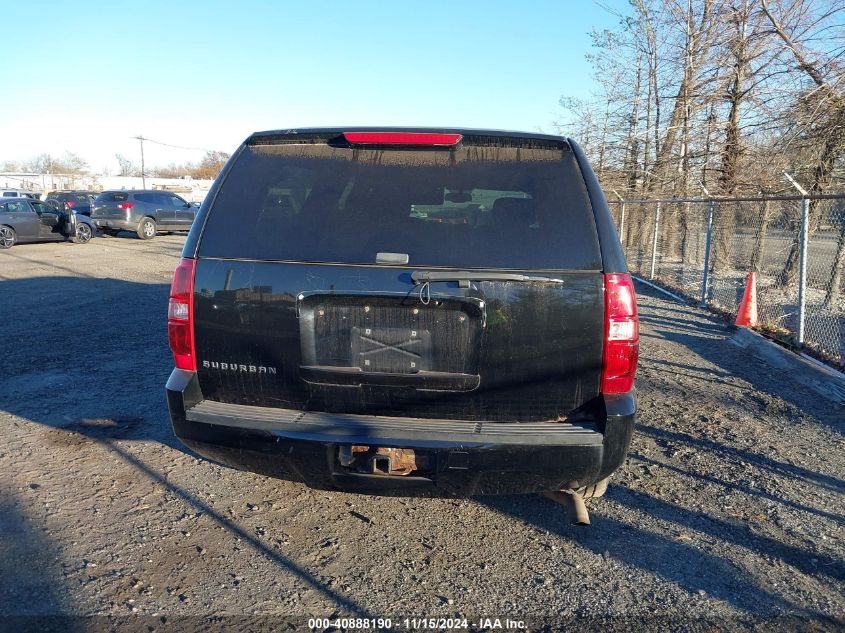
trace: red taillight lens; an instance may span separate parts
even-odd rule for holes
[[[454,146],[462,139],[462,134],[446,133],[423,133],[401,132],[346,132],[342,135],[350,144],[379,145],[416,145],[439,146]]]
[[[639,338],[636,300],[632,277],[627,273],[605,274],[605,346],[602,379],[602,393],[609,394],[627,393],[633,387],[638,357],[638,342]]]
[[[69,200],[65,202],[65,205],[67,209],[71,209],[76,205],[75,201]]]
[[[128,203],[120,203],[116,206],[120,209],[126,210],[131,209],[134,207],[134,203],[126,202]]]
[[[168,331],[169,345],[174,357],[176,367],[184,370],[196,371],[196,359],[194,347],[193,318],[193,291],[196,260],[187,258],[183,258],[175,270],[171,287],[168,309]]]

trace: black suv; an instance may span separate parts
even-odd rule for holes
[[[472,130],[309,129],[252,134],[229,161],[204,202],[174,275],[168,314],[169,339],[176,366],[165,386],[175,435],[196,452],[229,465],[322,488],[386,494],[454,495],[600,489],[625,458],[635,420],[634,378],[638,351],[638,321],[633,287],[603,194],[582,150],[570,139],[545,135]]]
[[[49,192],[45,200],[46,203],[55,209],[62,212],[72,211],[79,215],[91,216],[91,193],[83,190],[63,190]]]

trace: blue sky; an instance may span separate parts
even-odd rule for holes
[[[558,103],[560,96],[587,96],[591,88],[590,68],[584,58],[590,47],[589,30],[614,26],[617,19],[591,0],[374,2],[283,1],[273,2],[37,2],[6,3],[4,25],[28,25],[30,38],[4,48],[0,69],[1,83],[25,89],[13,99],[0,99],[0,160],[28,158],[42,152],[74,151],[88,160],[93,169],[116,168],[115,152],[137,159],[138,143],[130,138],[139,134],[178,146],[232,151],[251,131],[312,125],[438,125],[550,131],[561,113]],[[146,144],[148,165],[197,159],[202,153]],[[606,0],[605,5],[622,9],[625,0]]]

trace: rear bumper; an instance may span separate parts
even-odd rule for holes
[[[103,228],[127,230],[134,230],[137,228],[137,224],[123,219],[97,218],[92,218],[98,227],[102,229]]]
[[[623,463],[631,439],[636,411],[634,394],[605,397],[602,418],[590,424],[501,424],[353,416],[236,405],[204,401],[194,372],[174,369],[165,387],[174,433],[183,443],[201,455],[233,467],[306,484],[314,488],[378,494],[433,496],[528,493],[585,486],[608,476]],[[418,473],[404,476],[354,472],[340,465],[339,450],[353,445],[413,449],[428,465]]]

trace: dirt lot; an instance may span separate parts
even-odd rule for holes
[[[0,567],[0,630],[34,624],[68,629],[68,621],[8,616],[106,615],[76,623],[79,631],[110,625],[122,630],[252,630],[306,623],[304,616],[356,615],[391,619],[395,629],[409,616],[464,616],[478,628],[479,618],[522,620],[528,628],[618,625],[619,629],[738,627],[845,629],[845,440],[845,411],[794,385],[789,377],[757,366],[726,340],[731,334],[719,321],[640,288],[643,332],[639,387],[640,421],[628,461],[604,498],[591,507],[591,528],[569,526],[562,508],[539,496],[433,500],[380,498],[311,491],[303,486],[230,470],[197,458],[171,437],[163,387],[171,367],[164,324],[169,280],[185,238],[165,235],[147,243],[133,238],[97,238],[88,245],[22,245],[0,254]]]

